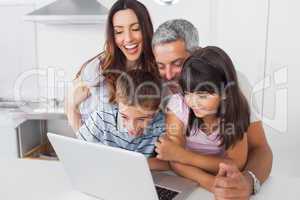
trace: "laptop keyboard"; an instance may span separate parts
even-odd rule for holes
[[[175,198],[175,195],[176,197],[179,193],[175,191],[174,191],[164,188],[157,186],[155,186],[159,199],[160,200],[171,200]]]

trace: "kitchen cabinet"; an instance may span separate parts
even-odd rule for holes
[[[18,156],[18,147],[16,130],[12,122],[7,116],[8,115],[3,112],[0,112],[0,157],[3,158],[7,158],[11,159],[19,157]]]
[[[69,126],[66,117],[63,113],[59,112],[55,113],[47,113],[35,112],[32,108],[28,102],[25,107],[23,106],[17,109],[4,109],[0,110],[0,157],[9,158],[23,158],[34,155],[38,154],[33,152],[38,150],[42,147],[48,142],[46,135],[47,132],[50,132],[72,137],[74,137],[73,130]]]

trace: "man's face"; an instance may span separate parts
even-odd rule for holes
[[[189,53],[186,49],[185,43],[181,40],[176,40],[178,41],[171,42],[169,43],[156,45],[154,48],[154,53],[156,61],[159,71],[160,75],[163,80],[168,81],[177,80],[181,73],[183,62],[188,58],[189,54]]]

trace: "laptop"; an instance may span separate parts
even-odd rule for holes
[[[194,182],[167,172],[155,172],[151,173],[146,157],[142,154],[122,149],[84,141],[51,133],[47,133],[48,137],[59,159],[62,163],[67,174],[74,188],[74,189],[97,198],[107,200],[158,200],[181,200],[185,199],[197,188],[197,184]]]

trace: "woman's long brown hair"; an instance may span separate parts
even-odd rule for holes
[[[115,87],[114,83],[120,74],[114,72],[122,72],[127,71],[126,66],[126,57],[122,52],[117,46],[115,42],[113,22],[113,17],[118,11],[122,10],[129,9],[133,10],[136,15],[138,19],[142,34],[143,38],[143,50],[138,61],[137,61],[136,65],[140,68],[144,70],[158,75],[158,70],[156,66],[155,59],[152,50],[151,43],[153,35],[153,25],[151,20],[150,15],[147,9],[143,4],[136,0],[118,0],[111,8],[108,17],[107,25],[106,30],[106,40],[105,44],[104,51],[86,62],[81,66],[81,68],[76,75],[76,78],[78,78],[84,69],[89,63],[95,59],[99,59],[99,71],[102,71],[106,79],[110,85],[113,91]],[[110,100],[114,99],[114,92],[112,91]]]

